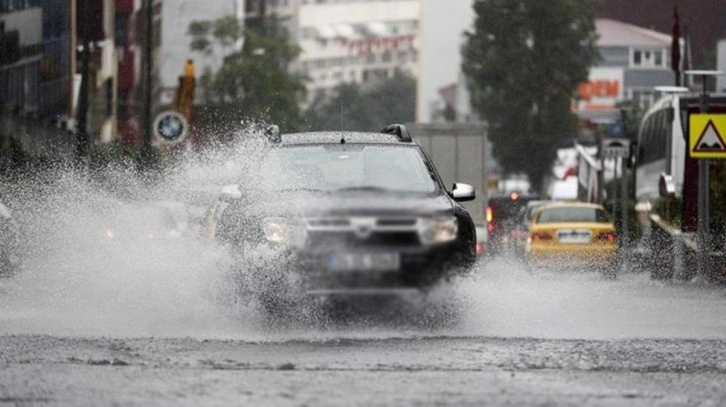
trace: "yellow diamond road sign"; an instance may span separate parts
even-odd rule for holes
[[[689,118],[689,150],[691,158],[710,159],[726,159],[726,114],[692,114]]]

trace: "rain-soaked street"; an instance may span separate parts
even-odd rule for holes
[[[191,283],[202,281],[200,264],[188,264],[185,258],[176,269],[121,284],[96,280],[93,287],[68,286],[62,296],[35,297],[47,281],[20,281],[15,284],[30,284],[15,295],[17,287],[5,287],[0,342],[0,401],[10,404],[108,404],[112,403],[173,404],[231,403],[272,405],[401,404],[491,404],[625,405],[632,404],[686,405],[723,405],[726,401],[726,326],[724,289],[694,283],[680,284],[653,282],[646,275],[625,273],[613,281],[596,274],[556,273],[527,274],[515,263],[499,259],[479,267],[473,276],[459,280],[443,293],[461,299],[460,319],[455,326],[429,328],[398,321],[359,321],[316,327],[269,329],[251,309],[244,316],[233,315],[207,302]],[[173,294],[163,289],[170,284],[178,285]],[[133,300],[124,295],[134,291]],[[175,281],[165,279],[175,273]]]
[[[726,406],[726,105],[726,0],[0,0],[0,406],[51,405],[264,405],[274,406],[361,405]]]

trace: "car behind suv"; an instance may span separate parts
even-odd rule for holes
[[[212,211],[214,236],[235,248],[246,268],[245,273],[253,286],[266,281],[266,287],[254,287],[262,297],[288,297],[301,293],[307,296],[348,296],[394,294],[412,290],[425,292],[441,281],[470,267],[476,260],[476,236],[474,224],[469,214],[458,202],[474,200],[474,188],[457,182],[450,191],[445,188],[432,162],[403,125],[390,125],[380,133],[344,133],[336,132],[281,134],[275,130],[270,133],[269,150],[263,156],[252,180],[225,187],[217,207]]]

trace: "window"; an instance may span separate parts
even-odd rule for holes
[[[665,57],[666,49],[652,49],[648,50],[644,49],[631,49],[631,67],[653,68],[654,67],[665,67]]]
[[[643,110],[647,110],[654,102],[655,98],[655,94],[653,90],[649,89],[634,89],[632,88],[629,90],[630,94],[630,98],[640,106]]]

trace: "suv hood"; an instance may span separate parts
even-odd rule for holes
[[[413,195],[409,194],[361,192],[336,194],[304,193],[290,193],[272,194],[254,201],[240,202],[245,207],[244,211],[247,215],[256,216],[294,216],[306,217],[329,216],[416,216],[446,214],[453,214],[454,208],[451,200],[443,195]]]

